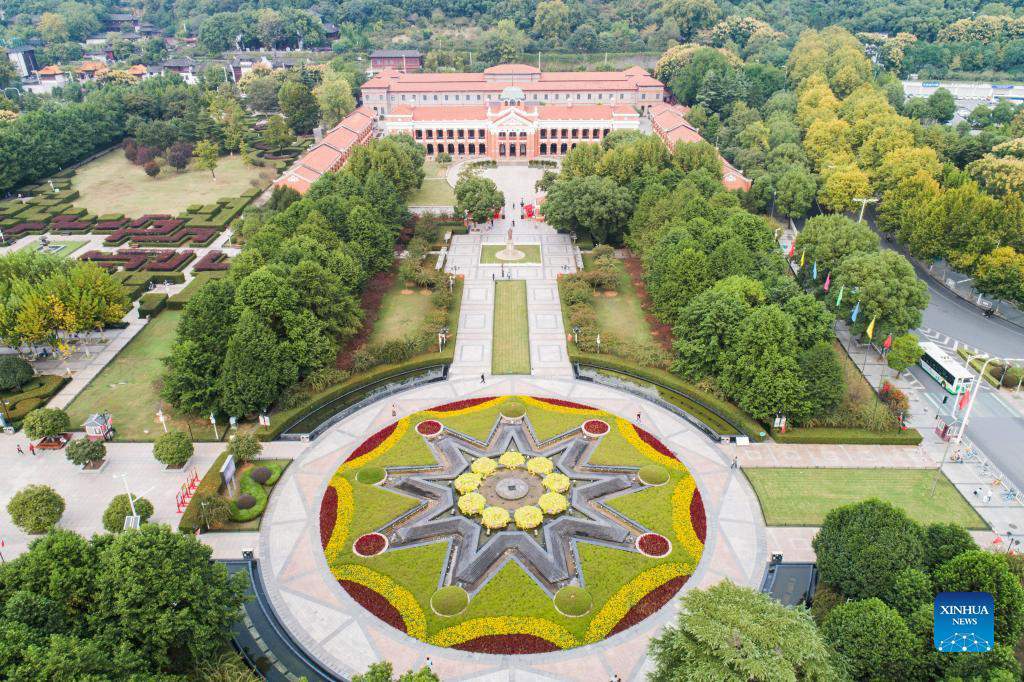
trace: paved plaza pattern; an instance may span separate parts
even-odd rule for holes
[[[572,379],[513,376],[490,379],[483,387],[472,376],[410,390],[389,402],[368,406],[336,425],[300,454],[281,479],[268,506],[260,532],[260,568],[271,601],[279,617],[294,638],[326,665],[346,676],[363,671],[373,661],[390,660],[397,670],[422,667],[429,655],[435,672],[445,680],[596,680],[618,675],[624,680],[642,680],[651,666],[647,656],[647,643],[678,611],[677,599],[643,622],[602,642],[560,652],[522,656],[488,655],[434,647],[412,638],[376,619],[343,591],[331,573],[320,544],[319,509],[329,479],[352,450],[371,434],[393,421],[392,401],[400,418],[438,404],[477,397],[518,394],[578,401],[635,420],[673,450],[694,476],[705,506],[708,528],[704,556],[684,589],[710,586],[724,579],[753,587],[759,585],[767,557],[765,530],[755,495],[741,472],[730,467],[731,460],[702,434],[670,412],[613,389]]]

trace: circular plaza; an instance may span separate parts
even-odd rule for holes
[[[618,390],[570,379],[511,376],[493,378],[489,385],[457,379],[416,388],[352,414],[309,445],[285,475],[271,499],[261,531],[260,571],[271,603],[285,629],[306,651],[343,678],[363,671],[372,660],[389,660],[399,671],[428,664],[444,679],[475,679],[521,671],[555,679],[643,678],[649,641],[674,615],[679,591],[727,580],[756,587],[766,559],[763,521],[753,491],[715,446],[678,416]]]

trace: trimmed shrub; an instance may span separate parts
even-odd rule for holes
[[[121,532],[124,527],[124,519],[131,514],[131,505],[127,494],[119,494],[113,498],[103,514],[103,526],[109,532],[114,533]],[[141,497],[134,497],[135,512],[140,516],[141,523],[146,523],[155,511],[151,502]]]
[[[469,602],[469,597],[467,592],[459,586],[449,585],[439,589],[431,596],[430,605],[435,612],[443,616],[453,616],[458,614],[465,610]]]
[[[256,458],[262,451],[262,445],[254,435],[250,434],[239,434],[232,437],[227,446],[227,451],[233,458],[236,463],[250,462]]]
[[[25,487],[14,495],[7,505],[7,510],[14,524],[29,534],[40,534],[44,533],[54,526],[60,519],[65,509],[65,500],[50,486],[35,484]]]
[[[154,317],[165,308],[168,300],[168,295],[164,293],[151,292],[141,295],[139,306],[139,314],[140,318],[150,318]]]
[[[154,443],[153,452],[155,458],[170,468],[180,468],[190,459],[194,451],[194,447],[187,434],[181,431],[174,430],[159,436]]]
[[[39,439],[59,436],[71,430],[70,418],[63,410],[55,408],[39,408],[27,414],[22,425],[26,435],[32,439]]]
[[[95,462],[103,460],[106,454],[106,450],[103,441],[96,440],[96,441],[85,438],[78,438],[69,442],[66,448],[66,456],[68,460],[77,465],[82,466]]]
[[[0,357],[0,391],[10,391],[18,389],[33,377],[34,373],[30,364],[23,359],[14,355],[4,355]]]
[[[249,475],[251,476],[253,480],[262,485],[265,485],[270,478],[272,473],[268,467],[260,466],[252,469]]]
[[[256,505],[256,498],[249,494],[241,494],[236,501],[235,504],[239,510],[246,510],[250,509]]]

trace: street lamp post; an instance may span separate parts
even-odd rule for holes
[[[979,377],[975,380],[974,387],[967,405],[961,425],[957,435],[957,444],[961,444],[965,433],[972,410],[974,404],[981,387],[981,383],[984,378],[988,365],[999,358],[993,357],[988,357],[983,364],[979,372]],[[1024,358],[1008,358],[1003,361],[1006,363],[1019,363],[1024,362]],[[980,355],[973,355],[968,360],[968,367],[974,359],[981,357]]]

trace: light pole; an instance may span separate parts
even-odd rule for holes
[[[129,502],[132,513],[132,516],[137,516],[136,510],[134,502],[134,498],[130,492],[127,482],[127,475],[122,473],[123,474],[115,474],[115,478],[120,478],[124,485]]]
[[[1000,358],[992,357],[988,357],[983,364],[979,372],[979,377],[975,380],[974,387],[967,405],[962,423],[957,435],[957,444],[961,444],[966,430],[971,412],[976,399],[981,387],[981,383],[984,378],[986,369],[990,363]],[[1024,362],[1024,358],[1008,358],[1003,361],[1008,364],[1011,363],[1020,363]],[[973,360],[983,356],[979,355],[973,355],[968,360],[968,367]]]
[[[866,206],[869,203],[874,203],[878,201],[878,197],[860,198],[852,198],[853,202],[862,204],[859,213],[858,223],[862,222]]]

